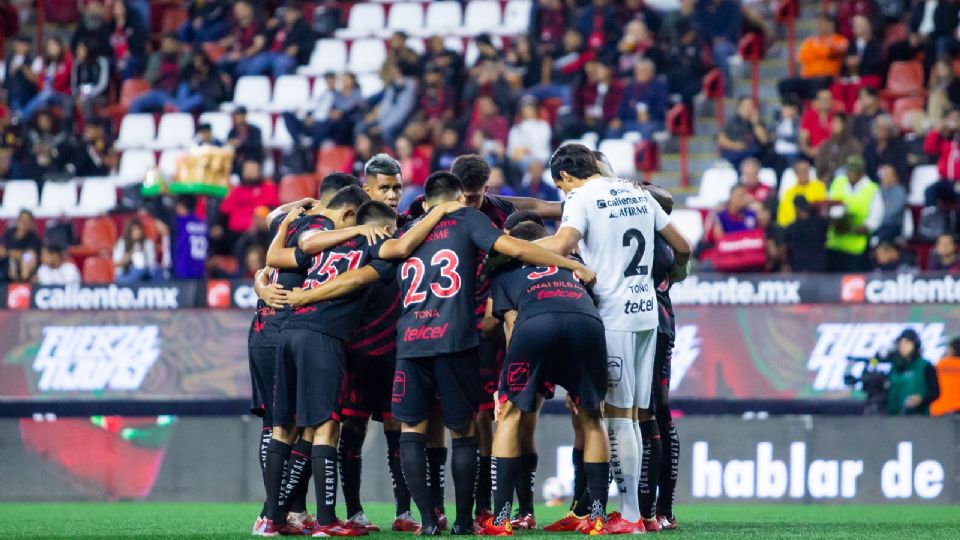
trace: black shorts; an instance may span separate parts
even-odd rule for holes
[[[672,356],[675,340],[672,335],[658,332],[655,353],[653,382],[651,408],[655,410],[657,406],[667,405],[669,402],[669,391],[671,372]]]
[[[396,363],[394,355],[372,356],[357,354],[348,354],[346,368],[346,389],[343,400],[342,409],[342,415],[363,418],[368,418],[372,416],[374,420],[381,421],[391,416],[391,407],[392,387]]]
[[[476,348],[466,351],[420,358],[398,358],[392,386],[392,416],[403,423],[416,424],[429,418],[438,396],[444,425],[452,431],[463,431],[474,419],[482,395]]]
[[[317,426],[331,419],[339,422],[341,415],[341,407],[345,378],[345,355],[342,340],[308,329],[284,329],[280,334],[276,351],[277,366],[275,403],[273,413],[275,426],[287,426],[295,422],[298,427],[310,427]]]
[[[502,332],[498,330],[490,339],[481,337],[478,349],[479,359],[479,373],[483,394],[478,410],[490,410],[494,408],[493,396],[497,390],[499,376],[505,356],[505,342]]]
[[[250,409],[251,413],[264,418],[266,425],[273,425],[273,409],[275,381],[276,347],[248,347],[248,355],[251,378],[252,395]]]
[[[537,408],[537,396],[544,393],[545,383],[551,383],[564,387],[577,405],[586,410],[598,410],[607,392],[606,347],[603,322],[591,316],[575,313],[553,313],[539,315],[526,320],[514,328],[499,384],[500,401],[509,400],[525,412],[535,412]]]

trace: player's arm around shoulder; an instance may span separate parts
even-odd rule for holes
[[[558,254],[539,245],[502,234],[497,240],[493,247],[498,252],[520,260],[526,263],[541,266],[554,266],[571,270],[587,285],[592,285],[596,280],[596,274],[582,263]]]
[[[303,213],[303,208],[295,208],[288,213],[279,226],[278,230],[271,242],[266,255],[266,264],[271,267],[281,269],[289,269],[296,268],[300,266],[296,252],[298,248],[289,248],[285,246],[289,225]]]
[[[671,269],[670,276],[672,282],[679,282],[685,280],[689,272],[689,263],[693,250],[693,246],[689,239],[682,233],[660,206],[660,205],[655,199],[653,203],[655,207],[655,227],[673,250],[675,256],[674,267]]]
[[[440,222],[444,216],[457,211],[463,208],[463,204],[457,201],[451,201],[437,205],[422,219],[399,238],[392,238],[385,241],[379,248],[379,259],[405,259],[411,256],[416,249],[424,242],[432,231]]]
[[[371,265],[366,265],[356,269],[350,270],[319,286],[306,290],[296,287],[287,294],[287,303],[292,306],[301,306],[331,300],[348,295],[373,283],[382,278],[380,272]]]
[[[282,285],[278,283],[270,284],[269,279],[270,268],[266,267],[257,271],[254,281],[254,290],[256,294],[267,306],[277,309],[284,307],[287,302],[288,291],[284,290]]]

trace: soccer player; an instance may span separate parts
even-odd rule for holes
[[[493,312],[505,321],[509,345],[499,383],[500,410],[493,448],[496,474],[494,502],[495,515],[487,519],[480,531],[484,535],[512,535],[511,512],[514,489],[523,467],[519,437],[522,425],[531,416],[536,417],[544,384],[557,383],[567,389],[573,401],[585,440],[585,468],[591,495],[589,519],[583,524],[582,532],[596,534],[604,532],[610,451],[600,409],[606,390],[606,354],[603,323],[589,293],[570,271],[553,267],[524,266],[496,274],[492,284]],[[543,226],[526,221],[511,228],[510,236],[533,242],[547,235]]]
[[[650,426],[657,427],[649,412],[658,319],[658,311],[651,274],[653,258],[654,233],[659,231],[675,253],[676,260],[670,274],[678,278],[684,277],[692,248],[653,197],[641,188],[614,178],[601,176],[594,155],[583,145],[569,144],[560,147],[550,159],[551,172],[558,186],[567,193],[561,226],[554,236],[542,241],[542,245],[566,256],[576,248],[589,266],[605,269],[594,291],[599,301],[598,309],[604,321],[608,359],[608,392],[604,410],[612,452],[613,474],[620,492],[620,512],[611,514],[607,527],[610,532],[640,532],[648,522],[656,522],[655,516],[641,516],[638,495],[641,472],[641,450],[644,438],[651,439]]]
[[[452,534],[473,534],[473,499],[477,462],[476,424],[473,419],[481,399],[477,353],[478,339],[475,310],[477,253],[496,251],[532,264],[553,265],[572,270],[589,283],[595,276],[584,265],[549,252],[535,245],[505,236],[483,214],[472,208],[465,208],[449,215],[435,227],[427,238],[400,267],[402,310],[398,332],[398,357],[393,389],[393,415],[402,423],[401,446],[401,464],[412,496],[421,514],[422,535],[438,535],[440,531],[433,510],[433,501],[426,477],[425,433],[435,394],[439,395],[444,425],[451,431],[454,442],[452,463],[457,512]],[[430,175],[425,185],[427,207],[463,199],[463,186],[458,177],[445,171]]]

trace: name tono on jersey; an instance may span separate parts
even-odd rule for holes
[[[597,282],[593,290],[599,302],[598,309],[607,330],[638,332],[657,328],[658,314],[653,277],[654,238],[656,233],[668,225],[669,217],[651,195],[642,188],[615,178],[598,178],[568,193],[564,208],[561,227],[571,227],[581,234],[579,250],[585,264],[598,273]]]

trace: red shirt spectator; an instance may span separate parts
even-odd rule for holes
[[[598,62],[590,62],[586,69],[588,76],[588,80],[578,87],[575,93],[573,107],[575,112],[580,116],[589,121],[598,119],[606,123],[616,118],[623,93],[623,84],[617,79],[612,77],[612,71],[610,67]]]
[[[960,181],[960,139],[957,135],[957,124],[951,124],[949,119],[937,130],[930,130],[924,142],[924,149],[926,153],[937,157],[937,166],[941,180]]]
[[[833,114],[830,112],[832,107],[832,95],[829,90],[820,90],[816,98],[801,116],[800,128],[801,132],[801,147],[805,153],[812,157],[819,148],[820,144],[830,137]]]
[[[496,105],[490,96],[480,96],[477,101],[477,107],[478,113],[470,123],[467,133],[467,140],[472,140],[474,132],[481,130],[488,134],[490,138],[501,142],[503,146],[506,146],[510,127],[509,123],[504,117],[500,115]]]
[[[260,164],[256,161],[246,161],[243,165],[243,178],[240,184],[231,189],[220,205],[220,212],[227,217],[227,226],[230,231],[239,234],[246,232],[252,226],[254,210],[260,206],[275,207],[279,205],[278,190],[276,184],[270,181],[262,179],[260,175]]]
[[[835,19],[837,22],[837,33],[852,41],[854,38],[852,21],[854,16],[860,15],[872,20],[873,14],[872,2],[869,0],[839,0],[836,5],[836,12]]]
[[[430,171],[429,164],[429,158],[418,148],[414,148],[410,140],[405,136],[401,136],[396,139],[395,144],[397,160],[400,162],[402,178],[405,184],[419,186],[423,186]]]

